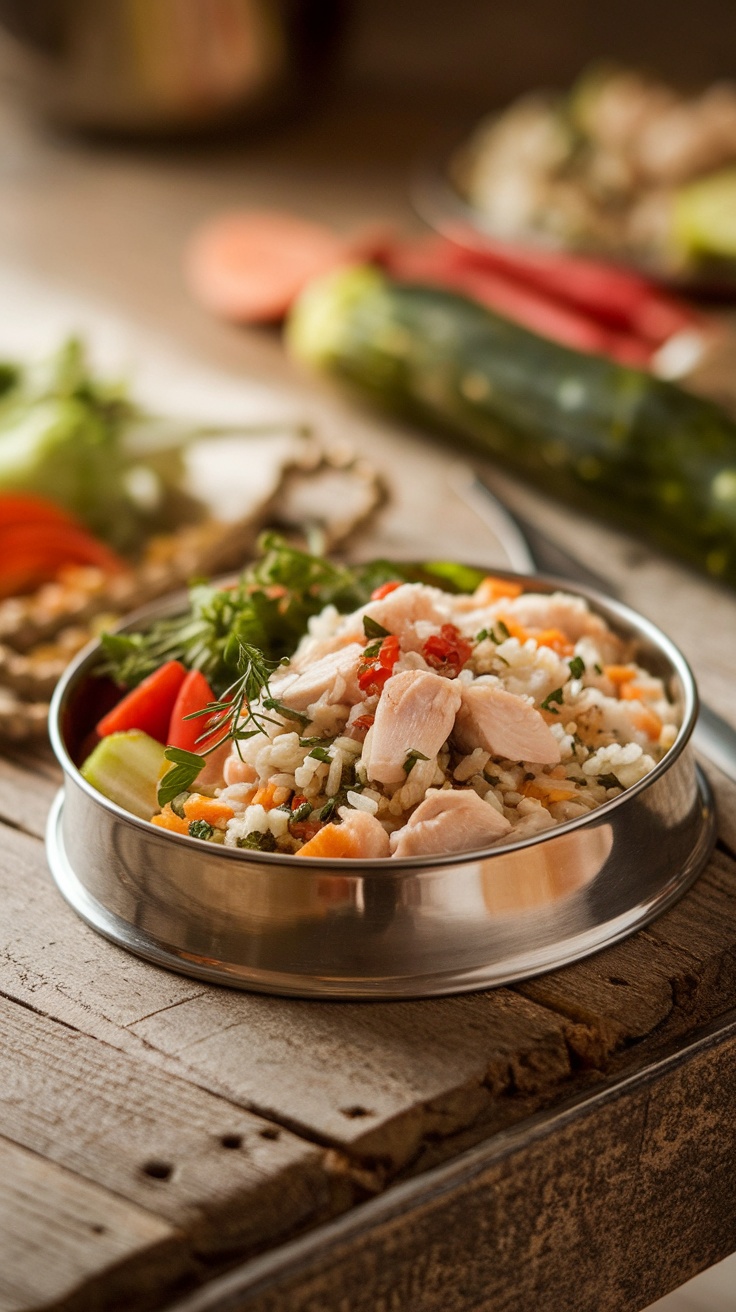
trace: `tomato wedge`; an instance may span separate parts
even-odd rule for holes
[[[159,742],[166,743],[172,712],[181,686],[187,675],[185,667],[178,661],[172,660],[161,666],[123,697],[121,701],[97,723],[96,730],[101,738],[113,733],[134,729],[141,730]]]
[[[180,685],[169,721],[166,741],[168,745],[178,747],[198,754],[217,741],[218,729],[216,725],[212,730],[208,717],[196,714],[217,700],[208,682],[199,670],[190,670]],[[195,719],[187,719],[192,715],[197,715]]]
[[[129,568],[121,558],[104,544],[71,521],[49,519],[34,522],[22,521],[0,525],[0,598],[27,592],[56,577],[66,565],[94,566],[107,573],[119,573]]]

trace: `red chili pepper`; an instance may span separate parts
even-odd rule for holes
[[[443,625],[440,630],[440,636],[434,635],[427,640],[422,649],[422,653],[427,663],[432,667],[457,674],[471,656],[473,648],[471,644],[461,636],[456,627],[452,625]]]
[[[399,639],[394,635],[388,635],[384,640],[379,650],[377,660],[381,667],[388,669],[392,669],[398,659],[400,650]]]
[[[307,797],[303,795],[299,795],[293,797],[291,804],[291,810],[294,811],[298,810],[300,806],[301,806],[307,802]]]
[[[402,585],[401,580],[396,580],[385,583],[376,588],[371,594],[370,600],[375,601],[383,599]]]
[[[371,714],[367,714],[357,717],[351,724],[350,729],[367,730],[374,724],[375,716]]]
[[[379,694],[382,690],[384,685],[391,676],[391,669],[370,663],[358,676],[358,684],[362,692],[371,695]]]

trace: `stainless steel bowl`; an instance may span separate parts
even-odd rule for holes
[[[675,744],[648,777],[587,817],[569,822],[534,838],[485,851],[432,859],[324,861],[227,849],[165,832],[132,816],[100,795],[82,778],[72,758],[75,718],[101,654],[97,643],[82,652],[57,687],[50,713],[51,739],[66,779],[48,820],[47,851],[52,872],[65,898],[90,925],[113,941],[154,962],[209,981],[273,993],[342,998],[393,998],[446,994],[505,984],[566,964],[619,939],[651,920],[681,895],[704,867],[716,835],[711,794],[688,745],[697,711],[697,695],[691,671],[675,645],[649,621],[587,589],[576,588],[619,634],[636,641],[639,660],[662,678],[682,713],[682,726]],[[180,599],[142,611],[125,626],[181,609]],[[544,592],[569,587],[562,581],[524,576],[523,586]]]

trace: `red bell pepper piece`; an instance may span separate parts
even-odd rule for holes
[[[96,730],[101,737],[117,732],[135,729],[141,730],[161,743],[166,743],[171,714],[180,688],[187,674],[184,666],[178,661],[172,660],[162,665],[133,689],[108,713],[97,723]]]
[[[387,582],[373,590],[370,599],[372,601],[381,600],[402,585],[400,580]]]
[[[196,714],[217,700],[207,681],[200,671],[195,669],[188,672],[180,686],[170,716],[166,741],[168,745],[196,753],[200,753],[217,741],[218,725],[213,725],[210,717]]]

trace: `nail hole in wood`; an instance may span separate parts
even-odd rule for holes
[[[629,982],[621,977],[615,976],[610,976],[609,979],[609,983],[616,986],[629,987]]]
[[[364,1117],[372,1115],[371,1111],[359,1105],[355,1105],[347,1108],[341,1109],[341,1113],[348,1118],[353,1119]]]
[[[173,1171],[173,1166],[169,1163],[156,1159],[152,1159],[145,1163],[142,1168],[143,1173],[151,1178],[163,1181],[167,1181],[171,1178]]]
[[[280,1135],[280,1131],[274,1127],[267,1127],[258,1132],[263,1139],[275,1141],[279,1139]]]
[[[242,1147],[243,1140],[241,1135],[237,1134],[226,1134],[222,1136],[220,1141],[223,1148],[235,1150]]]

